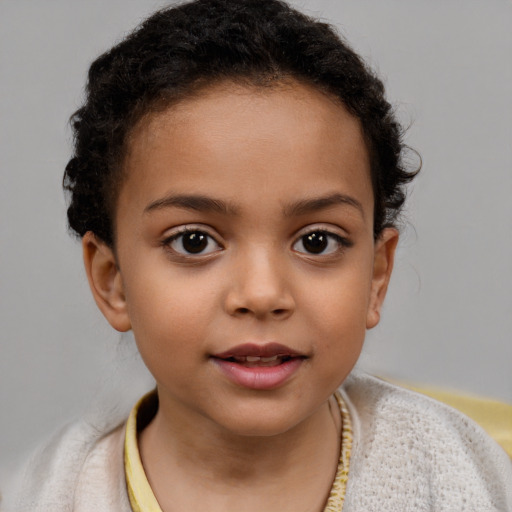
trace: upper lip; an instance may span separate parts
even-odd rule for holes
[[[284,345],[277,343],[268,343],[264,344],[246,343],[231,348],[221,353],[213,354],[213,357],[221,359],[226,359],[234,357],[243,357],[247,356],[254,357],[272,357],[276,356],[299,357],[305,357],[305,354]]]

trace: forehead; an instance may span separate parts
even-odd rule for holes
[[[332,192],[356,195],[372,219],[373,209],[373,196],[371,186],[369,157],[359,121],[334,99],[312,87],[294,82],[287,82],[267,88],[223,83],[209,88],[160,112],[148,115],[139,122],[132,132],[128,142],[124,167],[125,180],[119,197],[140,208],[166,194],[195,192],[256,206],[258,194],[282,199],[299,200],[306,194],[317,196]]]

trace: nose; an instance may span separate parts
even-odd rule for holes
[[[290,285],[284,263],[277,258],[273,258],[267,251],[254,252],[250,256],[241,258],[236,263],[230,277],[231,281],[225,301],[225,307],[228,314],[237,317],[254,317],[258,319],[268,319],[283,320],[291,316],[295,309],[295,301],[289,285]]]

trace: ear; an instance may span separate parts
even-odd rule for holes
[[[128,331],[131,327],[123,287],[122,279],[113,250],[89,231],[83,237],[82,241],[83,257],[90,288],[96,303],[108,322],[117,330],[123,332]]]
[[[379,323],[380,317],[380,312],[387,290],[393,267],[395,253],[399,236],[398,231],[394,228],[385,228],[375,242],[374,251],[374,256],[373,273],[369,305],[367,313],[366,328],[370,329],[374,327]]]

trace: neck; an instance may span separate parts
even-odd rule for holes
[[[248,499],[255,505],[254,510],[285,510],[291,505],[290,510],[301,510],[305,502],[311,502],[312,506],[303,510],[321,510],[329,493],[338,464],[341,423],[337,404],[327,400],[313,414],[285,432],[262,436],[240,435],[210,424],[208,419],[184,417],[179,414],[179,407],[170,409],[161,403],[155,418],[141,434],[139,443],[141,455],[148,479],[160,504],[182,502],[184,511],[186,507],[214,510],[212,503],[221,497],[218,510],[237,509],[237,499],[247,508]],[[203,496],[209,507],[202,506],[199,500]],[[197,489],[201,489],[201,496],[197,496]],[[169,489],[168,481],[175,484]]]

